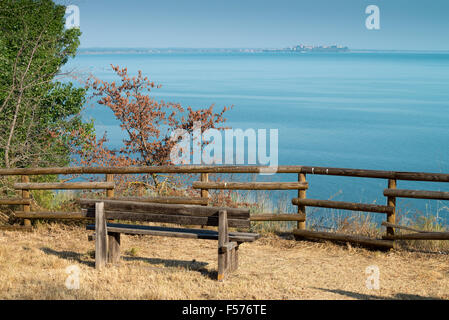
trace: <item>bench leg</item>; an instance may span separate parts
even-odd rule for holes
[[[227,213],[225,210],[219,211],[219,224],[218,247],[218,281],[224,281],[229,273],[238,269],[238,252],[239,246],[242,242],[229,242],[228,224],[227,217]]]
[[[234,269],[234,262],[235,252],[235,248],[233,248],[233,249],[229,251],[228,255],[229,271],[230,272],[232,272]]]
[[[217,276],[218,281],[222,281],[226,278],[228,271],[230,263],[229,259],[230,253],[228,250],[224,251],[223,248],[229,241],[228,228],[227,214],[226,210],[219,210],[218,243],[218,278]]]
[[[103,202],[99,203],[96,203],[95,214],[95,268],[100,269],[104,267],[106,263],[107,259],[108,242],[106,222],[104,211],[104,203]]]
[[[108,234],[108,251],[107,262],[113,264],[118,264],[120,260],[120,233],[110,232]]]
[[[218,280],[222,281],[226,278],[228,274],[238,269],[238,245],[234,242],[229,242],[220,247],[219,246],[218,255]]]
[[[217,276],[218,281],[223,281],[225,278],[227,274],[227,252],[221,253],[219,251],[218,258],[218,278]]]
[[[238,262],[239,244],[241,243],[238,243],[236,247],[231,251],[231,271],[234,271],[238,269]]]

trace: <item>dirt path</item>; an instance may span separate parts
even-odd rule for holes
[[[89,232],[80,227],[70,227],[56,224],[51,226],[42,226],[32,233],[6,232],[0,230],[0,299],[430,299],[449,299],[449,255],[395,251],[385,253],[323,243],[300,242],[282,239],[274,236],[264,237],[254,243],[242,245],[240,251],[240,269],[222,284],[213,279],[217,267],[216,242],[157,237],[122,236],[122,261],[120,267],[111,267],[100,273],[95,270],[93,257],[94,243],[86,241]],[[76,290],[67,290],[65,283],[68,276],[65,269],[72,264],[78,266],[80,271],[80,288]],[[365,287],[368,275],[364,272],[368,266],[378,266],[380,274],[378,290]]]

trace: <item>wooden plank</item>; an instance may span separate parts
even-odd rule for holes
[[[21,190],[69,190],[84,189],[88,190],[93,189],[114,189],[114,183],[108,182],[67,182],[65,183],[14,183],[14,189]]]
[[[20,168],[0,169],[0,175],[30,175],[53,174],[126,174],[173,173],[175,174],[184,173],[260,173],[272,169],[267,166],[222,166],[212,165],[208,166],[200,165],[183,165],[181,166],[149,166],[127,167],[63,167],[31,168]],[[347,168],[320,167],[304,166],[278,166],[276,173],[298,173],[324,175],[388,179],[422,181],[449,182],[449,174],[424,172],[411,172],[357,169]]]
[[[18,212],[14,212],[14,214],[17,218],[28,219],[94,219],[94,215],[92,214],[88,217],[86,212],[39,212],[35,211],[31,212],[16,211]]]
[[[388,227],[401,229],[415,232],[422,233],[426,233],[430,231],[426,231],[415,229],[410,227],[404,226],[399,225],[386,222],[382,222],[381,225]]]
[[[19,231],[28,232],[32,232],[33,230],[31,226],[19,226],[7,225],[4,225],[0,226],[0,231]]]
[[[379,205],[371,204],[367,204],[347,202],[337,201],[324,200],[312,199],[304,199],[294,198],[291,202],[295,205],[300,205],[318,207],[330,208],[348,210],[366,212],[388,213],[392,213],[394,209],[388,206]]]
[[[209,200],[199,197],[113,197],[107,199],[111,200],[128,201],[147,202],[152,203],[173,204],[177,204],[196,205],[207,205]]]
[[[212,235],[216,237],[211,239],[217,240],[218,234],[217,230],[199,229],[195,229],[179,227],[171,227],[147,225],[135,224],[107,223],[108,230],[113,230],[110,228],[126,228],[148,230],[154,230],[176,232],[181,232],[199,234]],[[258,239],[260,235],[256,233],[246,232],[230,232],[229,235],[234,236],[250,237]],[[90,224],[86,226],[86,230],[95,230],[95,224]]]
[[[201,225],[218,226],[218,218],[213,216],[211,217],[195,217],[171,215],[144,214],[140,213],[128,212],[108,211],[104,210],[108,220],[119,220],[142,221],[153,222],[170,223],[188,225]],[[28,219],[53,219],[57,220],[72,219],[83,219],[87,220],[94,219],[95,210],[88,210],[84,209],[80,212],[28,212],[18,211],[13,213],[17,218]],[[247,228],[250,227],[250,220],[229,219],[229,223],[231,227]],[[283,220],[282,216],[278,220],[275,218],[271,220],[251,220],[252,221],[298,221],[295,219],[287,219]]]
[[[161,236],[165,237],[186,238],[190,239],[213,240],[218,240],[218,232],[216,236],[209,234],[205,234],[199,233],[195,234],[187,232],[157,231],[159,230],[148,230],[136,228],[127,228],[111,227],[108,229],[112,232],[116,232],[126,234],[142,235]],[[231,235],[229,239],[233,241],[248,242],[252,242],[258,239],[256,237],[242,236],[235,235]]]
[[[113,264],[118,264],[120,260],[120,233],[110,232],[108,229],[108,239],[107,244],[108,242],[107,258],[107,262]]]
[[[394,245],[392,241],[375,239],[359,236],[334,233],[303,230],[296,229],[292,231],[296,239],[306,239],[327,240],[341,242],[346,242],[355,243],[367,246],[377,247],[387,249],[391,249]]]
[[[117,224],[109,223],[108,222],[107,227],[108,232],[116,232],[126,234],[160,236],[195,239],[210,240],[218,240],[218,233],[216,230],[196,229],[165,227],[156,226],[136,225]],[[229,232],[230,241],[245,242],[252,242],[258,239],[260,235],[256,233],[236,232]],[[95,225],[87,225],[86,230],[95,230]]]
[[[449,232],[422,232],[424,233],[403,234],[398,234],[390,236],[388,235],[382,237],[383,239],[392,240],[449,240]]]
[[[192,216],[202,216],[204,217],[218,215],[219,210],[226,210],[228,213],[228,217],[235,219],[249,219],[250,214],[249,209],[235,208],[227,208],[207,206],[184,205],[180,204],[151,203],[135,201],[121,201],[115,200],[93,199],[79,199],[78,201],[80,204],[81,208],[92,208],[96,202],[104,202],[106,211],[115,211],[138,212],[154,214],[168,214]]]
[[[198,239],[213,240],[217,240],[212,237],[205,234],[204,237],[201,237],[201,234],[194,234],[186,232],[175,232],[169,231],[149,230],[138,228],[133,228],[129,227],[125,228],[121,227],[110,227],[107,229],[113,232],[126,234],[143,235],[159,236],[168,237],[183,238]]]
[[[227,252],[224,252],[220,249],[223,247],[229,242],[228,227],[227,218],[227,214],[226,210],[220,210],[219,213],[218,237],[218,281],[224,281],[227,275],[227,269],[228,265],[227,256],[228,258]]]
[[[107,260],[107,256],[108,244],[106,221],[104,211],[104,203],[100,202],[96,204],[95,225],[95,235],[96,235],[95,239],[96,243],[95,248],[95,265],[96,269],[102,269],[106,264]]]
[[[307,183],[299,182],[205,182],[197,181],[193,183],[193,188],[198,189],[215,189],[238,190],[292,190],[307,189],[308,185]]]
[[[300,213],[296,214],[254,214],[250,216],[250,221],[305,221],[305,218],[306,219],[304,214],[298,214]]]
[[[449,174],[436,173],[418,172],[389,171],[379,170],[370,170],[360,169],[344,168],[322,167],[300,166],[289,166],[288,168],[280,166],[278,170],[281,173],[290,173],[288,172],[299,170],[300,173],[320,175],[345,176],[350,177],[372,178],[385,179],[408,180],[417,181],[449,182]]]
[[[415,190],[399,189],[395,189],[387,188],[389,189],[385,189],[383,193],[385,196],[392,197],[409,198],[424,199],[445,200],[449,200],[449,192],[433,191]]]
[[[0,199],[0,205],[30,205],[31,203],[31,199],[13,198],[6,198],[4,199]]]
[[[218,226],[218,214],[214,214],[209,216],[199,216],[181,215],[165,213],[157,214],[142,212],[116,211],[105,210],[106,218],[109,220],[117,220],[134,221],[149,222],[168,223],[184,225],[195,225],[214,226]],[[242,228],[250,228],[250,219],[238,219],[229,219],[229,224],[231,227]],[[91,217],[94,211],[91,209],[82,209],[82,212],[86,212],[86,217]]]

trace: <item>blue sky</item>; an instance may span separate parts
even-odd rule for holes
[[[196,48],[274,48],[290,46],[300,43],[305,43],[318,45],[339,43],[354,49],[431,50],[449,50],[449,1],[445,0],[418,1],[402,0],[277,0],[266,1],[262,0],[131,0],[63,0],[58,2],[66,4],[74,4],[80,7],[81,47],[85,48],[92,47],[162,48],[173,47]],[[369,5],[377,5],[380,9],[380,30],[368,30],[365,26],[365,8]]]

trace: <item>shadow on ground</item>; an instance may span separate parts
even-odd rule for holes
[[[40,248],[45,254],[57,256],[57,257],[68,260],[73,260],[90,267],[95,267],[95,263],[91,261],[87,261],[85,257],[85,254],[77,253],[79,252],[67,251],[57,251],[53,249],[46,247],[42,248]]]
[[[342,290],[335,289],[315,288],[314,289],[337,294],[356,299],[361,300],[444,300],[439,298],[433,297],[427,297],[418,295],[398,293],[390,297],[385,297],[381,296],[364,294],[360,293]]]
[[[213,279],[217,279],[217,271],[211,271],[205,268],[208,264],[207,262],[201,262],[194,260],[187,261],[187,260],[164,259],[156,258],[135,257],[127,256],[122,256],[121,259],[127,261],[142,261],[154,265],[162,265],[169,268],[182,268],[189,271],[194,271],[198,272],[204,276]],[[45,254],[57,256],[59,258],[76,261],[81,264],[91,267],[95,268],[95,262],[87,260],[88,259],[85,254],[80,253],[71,251],[57,251],[48,247],[40,248]]]
[[[209,264],[205,262],[201,262],[194,260],[187,261],[187,260],[164,259],[156,258],[135,257],[127,256],[122,256],[121,258],[126,261],[142,261],[154,265],[161,265],[161,263],[164,267],[173,268],[181,268],[185,269],[189,271],[195,271],[201,273],[202,275],[212,279],[216,279],[217,275],[217,271],[210,271],[204,267]]]

